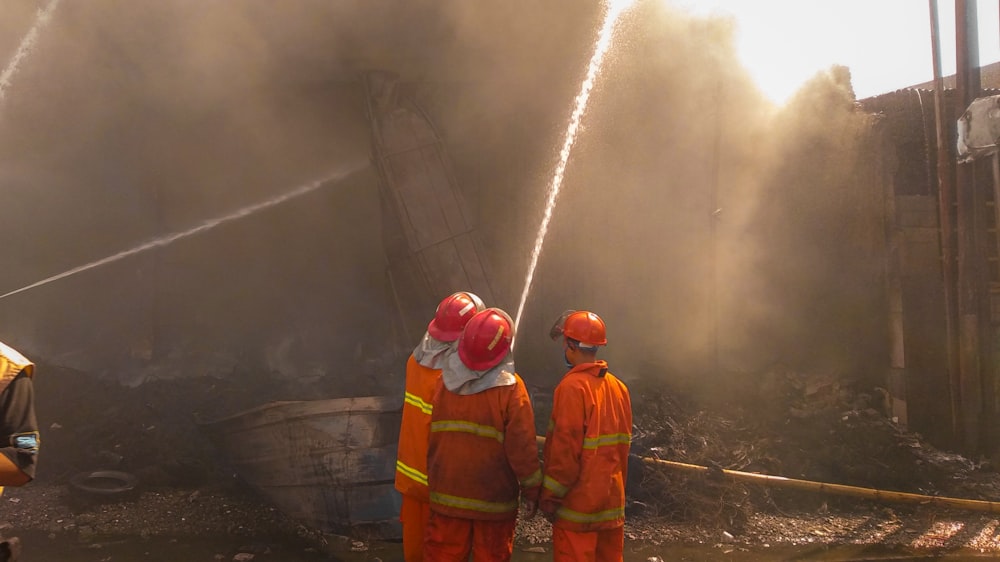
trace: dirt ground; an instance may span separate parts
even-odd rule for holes
[[[74,535],[85,541],[108,536],[239,536],[251,541],[300,541],[304,549],[364,551],[368,546],[357,538],[323,535],[294,522],[261,500],[229,470],[196,428],[194,415],[220,416],[260,404],[260,396],[288,399],[316,397],[320,389],[288,389],[264,376],[242,376],[239,384],[213,378],[155,381],[131,389],[76,371],[41,366],[36,384],[43,441],[37,480],[26,487],[5,491],[0,532],[41,531]],[[765,375],[760,389],[771,397],[765,409],[701,403],[661,384],[634,385],[635,451],[645,456],[747,472],[758,472],[800,479],[924,495],[1000,501],[1000,476],[989,461],[976,462],[937,450],[887,419],[877,391],[863,392],[837,381],[778,371]],[[917,555],[965,552],[1000,554],[1000,520],[996,514],[917,504],[878,501],[747,483],[724,476],[700,475],[637,464],[630,471],[627,540],[645,544],[695,544],[715,547],[724,552],[782,545],[877,545]],[[135,493],[110,502],[80,495],[69,483],[74,474],[97,469],[124,470],[137,476],[140,483]],[[518,543],[521,550],[545,549],[551,532],[542,517],[519,524]]]

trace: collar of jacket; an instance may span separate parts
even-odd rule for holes
[[[447,357],[442,372],[442,380],[444,385],[449,391],[462,395],[472,395],[496,387],[513,385],[516,381],[514,376],[515,368],[513,354],[509,352],[500,364],[486,371],[473,371],[463,364],[458,353],[453,353]]]
[[[608,371],[608,363],[604,360],[597,360],[599,361],[578,364],[569,370],[566,374],[567,375],[578,372],[583,372],[596,377],[603,377]]]
[[[0,342],[0,392],[7,388],[12,381],[17,376],[23,371],[27,376],[32,377],[34,372],[34,364],[14,349]]]
[[[424,336],[413,352],[414,359],[422,366],[431,369],[442,369],[444,362],[444,358],[447,353],[453,349],[453,342],[445,342],[437,339],[425,332]]]

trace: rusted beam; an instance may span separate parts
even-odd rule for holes
[[[956,316],[956,288],[954,224],[952,214],[955,198],[953,163],[955,158],[950,147],[945,123],[954,121],[951,111],[946,118],[944,106],[944,85],[942,76],[938,8],[937,0],[929,0],[932,48],[934,91],[934,107],[936,138],[939,223],[946,339],[947,370],[950,403],[952,439],[958,442],[962,427],[959,417],[961,395],[958,356],[958,340]]]
[[[975,164],[971,162],[957,164],[955,181],[957,209],[958,285],[957,297],[958,313],[960,412],[962,427],[962,447],[968,455],[980,452],[980,435],[983,405],[982,387],[983,373],[983,351],[989,340],[984,337],[982,312],[985,288],[983,268],[985,262],[981,246],[983,222],[980,218],[984,213],[975,185]],[[957,56],[956,79],[956,115],[961,115],[979,93],[976,2],[967,0],[956,0],[956,50]]]

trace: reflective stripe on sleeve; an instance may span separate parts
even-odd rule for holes
[[[427,486],[428,484],[428,479],[427,475],[413,468],[398,460],[396,462],[396,468],[398,472],[422,485]]]
[[[431,423],[431,432],[460,432],[473,434],[482,437],[494,439],[502,444],[504,441],[504,434],[492,426],[477,424],[471,422],[458,420],[444,420]]]
[[[413,406],[419,409],[424,413],[431,416],[433,409],[433,405],[425,401],[418,396],[407,391],[404,396],[404,402]]]
[[[507,513],[517,510],[517,501],[503,502],[492,502],[470,498],[466,498],[434,492],[430,494],[430,502],[445,506],[474,511],[489,513]]]
[[[605,446],[615,446],[625,444],[630,444],[631,438],[630,434],[626,433],[618,433],[614,434],[607,434],[589,438],[584,438],[583,443],[583,449],[596,449]]]
[[[543,487],[553,493],[557,497],[562,498],[569,492],[569,488],[555,480],[551,476],[545,475],[542,482]]]
[[[541,483],[542,479],[542,474],[539,468],[526,478],[519,480],[520,485],[525,488],[530,488],[536,486]]]

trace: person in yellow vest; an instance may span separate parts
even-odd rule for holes
[[[406,562],[419,562],[423,560],[424,533],[430,516],[427,461],[433,399],[441,380],[441,370],[448,355],[455,351],[455,344],[469,320],[486,307],[478,296],[469,292],[456,292],[440,302],[423,338],[409,357],[406,367],[405,391],[396,466],[395,487],[402,495],[400,519],[402,525],[404,558]]]
[[[0,342],[0,486],[22,486],[34,479],[40,442],[38,425],[35,409],[33,382],[35,365],[14,349]]]
[[[0,342],[0,494],[5,486],[22,486],[34,479],[40,442],[38,425],[35,410],[33,379],[35,365],[16,350]],[[21,549],[20,541],[16,536],[0,541],[0,562],[6,562],[18,560]]]

